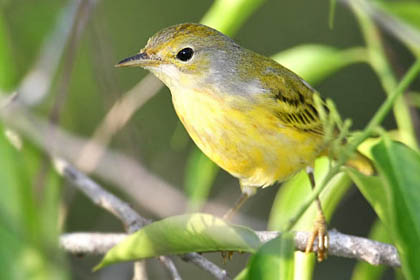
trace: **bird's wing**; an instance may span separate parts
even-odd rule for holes
[[[323,134],[323,129],[321,121],[313,99],[315,91],[312,87],[291,71],[279,65],[275,69],[276,75],[270,76],[270,97],[274,100],[272,108],[275,114],[284,124],[300,130],[317,134]]]

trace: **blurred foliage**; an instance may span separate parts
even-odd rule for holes
[[[46,0],[39,1],[3,0],[0,4],[0,90],[4,93],[20,89],[27,74],[34,70],[44,70],[36,63],[45,50],[62,48],[57,57],[45,55],[47,65],[59,65],[49,75],[51,80],[42,103],[29,109],[50,120],[52,108],[57,105],[60,127],[79,135],[90,136],[110,107],[124,91],[134,85],[146,71],[121,71],[111,68],[118,59],[138,50],[155,31],[172,24],[199,20],[237,39],[244,46],[266,54],[277,53],[272,57],[315,85],[325,95],[333,98],[343,115],[351,117],[358,130],[370,119],[383,98],[376,92],[384,92],[388,97],[395,91],[403,72],[419,57],[420,5],[414,1],[365,0],[344,1],[350,9],[333,0],[327,1],[223,0],[209,1],[96,1],[97,5],[89,11],[85,28],[70,33],[69,7],[82,2]],[[45,152],[19,136],[8,123],[0,123],[0,270],[2,279],[99,279],[99,273],[92,275],[87,272],[99,259],[71,259],[69,267],[57,245],[59,234],[66,230],[75,231],[88,230],[93,231],[122,229],[109,221],[109,215],[98,213],[78,194],[66,193],[64,199],[60,187],[63,183],[51,168]],[[402,273],[397,269],[396,279],[416,279],[420,277],[418,251],[420,240],[418,177],[419,171],[417,112],[402,99],[398,99],[394,108],[393,120],[384,120],[386,129],[391,128],[408,147],[388,139],[390,132],[383,131],[372,150],[373,160],[378,168],[379,176],[364,176],[349,169],[333,178],[321,196],[325,212],[334,225],[334,216],[346,203],[351,178],[381,221],[375,224],[370,237],[395,244],[400,252],[403,264]],[[167,94],[159,94],[136,113],[132,120],[114,139],[110,148],[138,159],[150,170],[185,192],[189,209],[199,209],[210,197],[231,205],[240,187],[192,145],[176,118]],[[228,225],[207,215],[169,217],[145,227],[133,237],[142,239],[121,244],[123,254],[142,253],[140,258],[198,250],[234,249],[241,237],[254,234],[244,227]],[[246,264],[236,262],[232,274],[242,271],[237,279],[327,279],[342,279],[353,273],[352,280],[389,278],[385,269],[362,264],[344,266],[334,266],[334,262],[315,266],[314,257],[295,254],[289,236],[268,242],[256,251],[256,246],[244,251],[255,252]],[[244,206],[244,213],[250,212],[265,223],[269,211],[269,230],[283,229],[311,192],[305,173],[301,172],[282,186],[276,196],[273,190],[264,190],[272,201],[275,196],[273,206],[257,197]],[[309,230],[312,224],[314,212],[312,206],[293,228]],[[317,183],[329,172],[330,162],[322,157],[316,163]],[[64,22],[63,36],[81,39],[53,41],[53,33]],[[356,206],[351,203],[345,217],[335,219],[351,219]],[[149,198],[159,207],[164,207],[157,196]],[[83,214],[73,219],[71,213],[76,207]],[[419,91],[419,78],[412,84],[413,92]],[[218,230],[200,231],[196,229],[208,229],[216,223]],[[123,280],[124,268],[117,268],[117,272]],[[185,275],[185,279],[197,279],[197,274]],[[153,209],[145,209],[146,215],[154,216]],[[355,16],[359,29],[351,17],[351,10]],[[328,21],[334,29],[328,30]]]
[[[16,82],[16,66],[12,59],[13,57],[13,49],[11,45],[11,41],[5,25],[5,20],[0,10],[0,61],[4,62],[0,64],[0,80],[0,90],[11,90],[15,86]]]
[[[59,177],[47,168],[41,176],[36,175],[44,163],[41,153],[29,143],[22,142],[14,132],[3,128],[0,137],[0,170],[2,170],[0,178],[0,234],[1,237],[0,266],[3,279],[66,279],[65,264],[62,254],[57,245],[59,232],[58,228],[60,201]]]

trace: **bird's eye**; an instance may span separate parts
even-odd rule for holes
[[[185,48],[178,52],[178,53],[176,57],[180,60],[185,62],[191,59],[194,53],[193,49],[191,48]]]

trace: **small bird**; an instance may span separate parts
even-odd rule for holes
[[[223,34],[207,26],[195,23],[185,23],[163,29],[149,39],[146,46],[137,54],[119,62],[116,66],[138,66],[149,70],[170,89],[174,106],[178,116],[196,145],[212,160],[223,169],[239,179],[242,195],[234,207],[224,216],[227,220],[260,187],[265,187],[285,180],[306,167],[313,188],[315,184],[312,167],[316,158],[329,153],[324,138],[324,130],[313,97],[316,91],[306,82],[296,74],[269,58],[242,47]],[[312,250],[314,240],[318,237],[318,260],[326,258],[328,246],[327,224],[318,198],[317,202],[319,214],[314,226],[314,230],[307,246],[307,253]],[[368,163],[362,165],[369,171]]]

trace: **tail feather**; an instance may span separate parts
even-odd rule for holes
[[[372,175],[375,173],[375,169],[371,160],[359,152],[358,151],[346,162],[346,166],[354,168],[360,172],[366,175]]]

